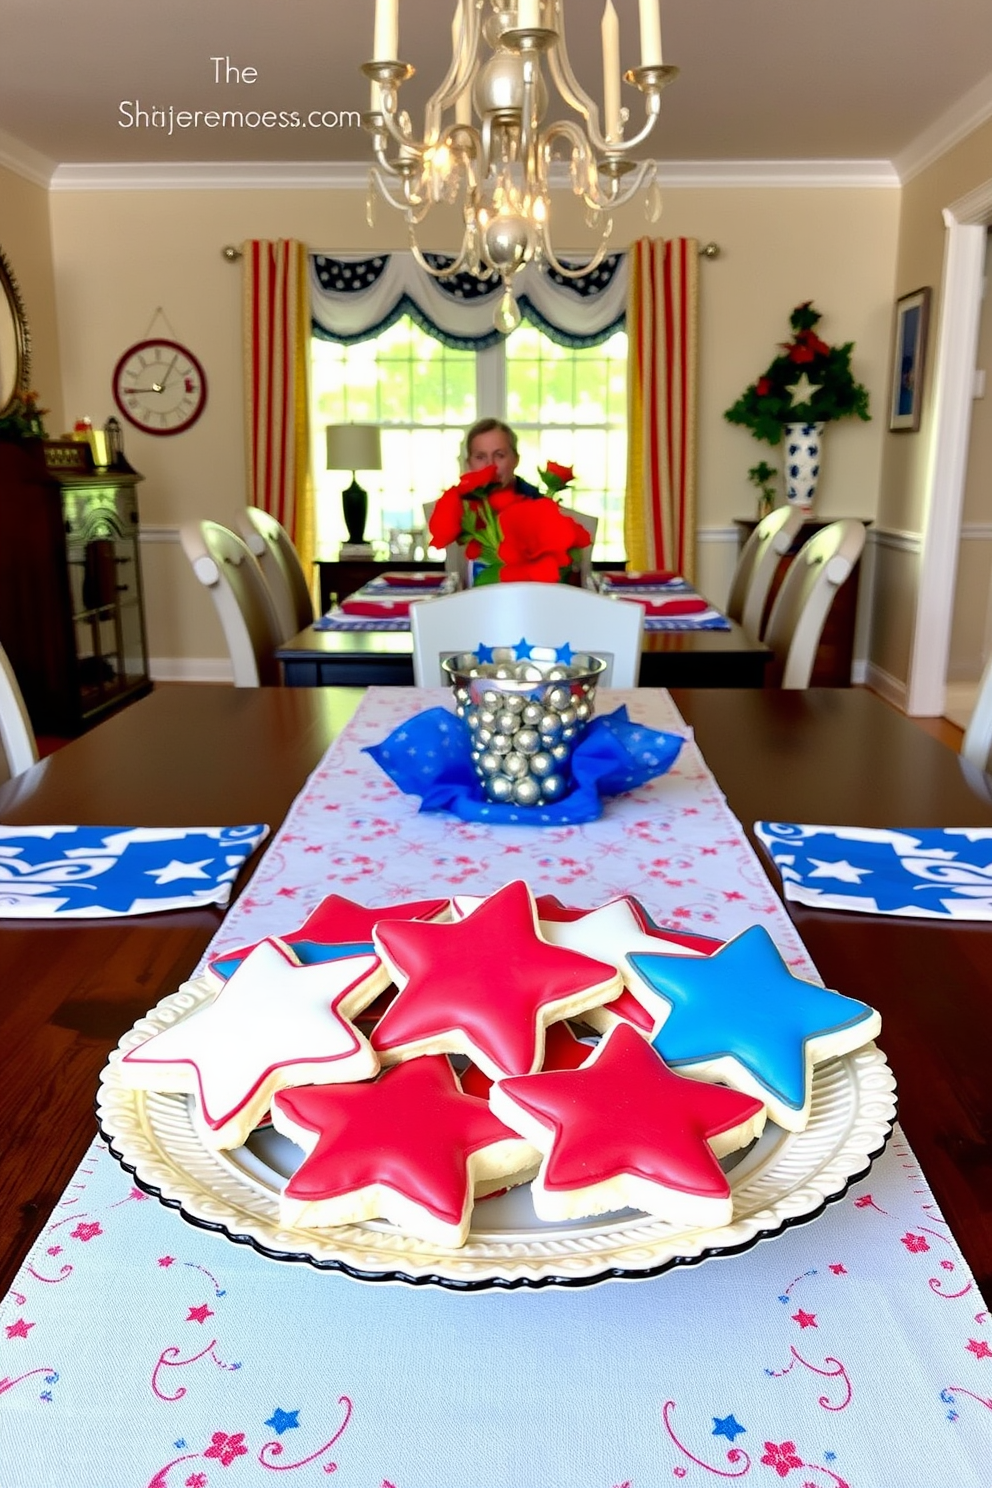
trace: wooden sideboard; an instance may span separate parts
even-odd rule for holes
[[[850,686],[855,636],[860,568],[860,560],[848,579],[838,591],[824,626],[811,679],[810,686]],[[791,563],[806,541],[838,518],[810,515],[805,520],[788,552],[781,558],[771,586],[762,621],[762,634],[775,597]],[[734,520],[738,531],[738,547],[742,548],[757,524],[758,518],[739,518]],[[867,526],[871,523],[859,518]]]

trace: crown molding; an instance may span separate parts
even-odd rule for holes
[[[56,166],[55,162],[0,129],[0,165],[26,180],[41,187],[48,188]]]
[[[901,183],[905,184],[921,172],[992,117],[992,73],[990,73],[952,105],[895,157],[894,163]]]
[[[57,166],[51,176],[52,192],[168,190],[236,190],[363,189],[367,186],[369,165],[355,162],[166,162],[98,163],[65,163]]]
[[[51,190],[60,192],[85,191],[295,189],[366,190],[371,162],[174,162],[59,164],[51,174]],[[888,161],[729,161],[659,162],[658,174],[661,185],[671,187],[889,188],[901,184],[894,168]],[[552,185],[565,187],[569,182],[568,167],[552,170]]]

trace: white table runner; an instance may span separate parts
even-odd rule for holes
[[[0,1308],[0,1485],[14,1488],[241,1488],[280,1481],[359,1488],[642,1488],[737,1481],[824,1488],[989,1488],[992,1457],[992,1319],[899,1131],[868,1177],[821,1216],[741,1255],[644,1281],[608,1283],[591,1289],[457,1295],[430,1288],[362,1283],[265,1258],[183,1222],[135,1187],[99,1143],[89,1152]],[[797,936],[692,744],[673,774],[609,805],[601,822],[556,832],[474,826],[419,815],[359,749],[438,697],[389,689],[373,693],[305,787],[249,889],[226,921],[215,948],[290,929],[330,890],[374,904],[433,891],[487,892],[514,876],[581,906],[633,891],[660,922],[727,936],[760,918],[798,971],[811,969]],[[659,728],[679,723],[664,694],[616,694],[637,718]]]

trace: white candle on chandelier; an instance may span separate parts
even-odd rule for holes
[[[620,103],[619,24],[613,0],[606,0],[601,23],[601,33],[603,60],[604,107],[604,136],[609,141],[618,141],[621,136]]]
[[[519,29],[538,29],[541,25],[540,0],[518,0],[517,11],[517,24]]]
[[[662,50],[659,0],[639,0],[639,10],[641,53],[641,66],[662,66]]]
[[[374,28],[373,61],[398,60],[398,0],[376,0]]]
[[[469,83],[457,97],[455,103],[455,120],[457,124],[471,124],[471,86]],[[460,55],[462,34],[462,7],[460,3],[456,8],[452,23],[452,51],[454,56]]]

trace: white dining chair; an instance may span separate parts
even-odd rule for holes
[[[524,638],[533,645],[552,647],[571,646],[573,650],[593,653],[608,662],[602,685],[623,688],[636,687],[640,663],[644,610],[640,604],[609,598],[576,586],[523,582],[487,585],[410,605],[415,685],[426,688],[445,684],[440,661],[451,655],[475,651],[480,644],[491,646],[512,645]]]
[[[258,562],[267,585],[283,641],[299,633],[312,624],[314,617],[313,603],[304,568],[289,533],[273,515],[259,507],[249,506],[236,513],[235,523],[237,530]]]
[[[802,525],[804,513],[798,508],[784,505],[770,512],[757,523],[740,552],[733,577],[725,610],[727,617],[739,623],[752,639],[760,639],[767,598],[780,560],[789,550]]]
[[[988,773],[992,762],[992,658],[984,671],[974,709],[965,732],[960,751],[961,756],[976,766],[982,771]]]
[[[284,641],[262,572],[255,558],[241,538],[221,524],[208,520],[185,522],[180,527],[180,541],[196,577],[210,593],[223,629],[233,669],[235,686],[243,687],[280,684],[280,667],[274,656],[275,648]]]
[[[773,676],[781,676],[780,686],[784,689],[804,689],[809,685],[823,628],[837,592],[850,576],[864,549],[866,530],[862,523],[853,519],[842,519],[823,528],[806,542],[789,567],[772,607],[763,638],[774,654]]]
[[[16,676],[4,649],[0,645],[0,782],[16,777],[39,760],[33,729]]]

